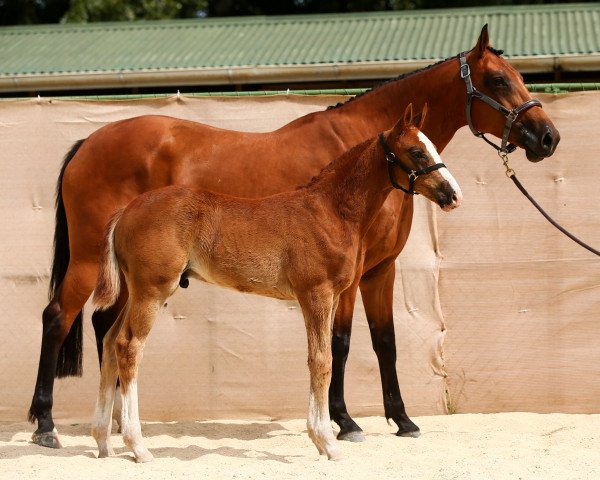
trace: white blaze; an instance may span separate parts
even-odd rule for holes
[[[432,159],[437,163],[443,163],[437,150],[433,144],[427,136],[423,132],[419,131],[418,136],[421,142],[425,145],[428,152]],[[447,168],[442,168],[438,170],[441,174],[445,180],[447,180],[455,192],[459,203],[462,199],[462,193],[460,188],[457,182]]]

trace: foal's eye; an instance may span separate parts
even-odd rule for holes
[[[409,150],[411,157],[415,160],[426,158],[426,156],[423,151],[419,148],[418,147],[414,147]]]
[[[422,165],[427,163],[428,161],[428,156],[421,149],[417,147],[412,147],[409,151],[412,161],[417,165]]]

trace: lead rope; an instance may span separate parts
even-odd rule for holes
[[[506,152],[498,151],[498,154],[501,159],[506,170],[506,176],[512,180],[516,186],[523,194],[544,217],[555,227],[565,235],[581,246],[597,256],[600,256],[600,251],[597,250],[583,242],[565,229],[549,216],[544,210],[531,196],[517,178],[514,170],[508,165],[508,155]]]

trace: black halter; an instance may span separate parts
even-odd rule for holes
[[[414,183],[419,176],[424,175],[441,168],[446,168],[445,164],[441,163],[437,163],[418,170],[415,170],[407,166],[398,159],[384,139],[384,133],[379,133],[379,141],[383,148],[386,156],[389,177],[391,183],[394,188],[399,189],[408,194],[413,195],[417,195],[418,193],[414,191]],[[399,184],[396,180],[393,171],[393,166],[398,166],[405,172],[408,174],[409,184],[409,189],[406,189]]]
[[[514,122],[522,112],[534,106],[542,107],[541,102],[536,99],[532,99],[512,109],[507,108],[483,93],[477,90],[472,84],[470,68],[466,60],[466,52],[461,52],[458,57],[460,64],[460,76],[464,79],[467,90],[467,95],[466,114],[469,127],[474,135],[481,138],[494,148],[500,153],[505,154],[512,153],[517,147],[513,144],[508,142],[508,138],[510,134],[511,128]],[[484,133],[477,130],[473,125],[471,112],[472,102],[474,98],[481,100],[504,115],[506,119],[501,143],[500,147],[485,137]]]

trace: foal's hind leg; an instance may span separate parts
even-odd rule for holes
[[[139,414],[137,386],[138,367],[143,355],[144,344],[153,324],[160,306],[164,303],[155,299],[137,299],[131,294],[122,326],[116,340],[116,351],[122,401],[122,411],[121,424],[124,443],[132,449],[137,463],[150,462],[154,456],[147,450],[143,444]]]
[[[123,322],[123,315],[120,315],[118,319],[113,325],[109,332],[105,335],[103,349],[104,353],[101,365],[101,375],[94,420],[92,427],[92,435],[97,442],[99,451],[98,458],[102,458],[113,455],[114,453],[110,443],[111,425],[111,414],[114,404],[116,389],[116,382],[118,374],[117,360],[115,349],[115,341]]]
[[[362,299],[370,329],[372,344],[378,359],[382,384],[385,415],[387,419],[393,419],[399,428],[397,436],[418,437],[420,433],[418,426],[413,423],[406,413],[405,406],[401,396],[396,369],[396,353],[395,334],[393,318],[393,291],[395,275],[395,265],[393,260],[362,279],[360,285]]]
[[[122,311],[127,301],[128,295],[126,284],[123,278],[121,278],[121,290],[117,302],[112,306],[106,310],[98,310],[93,313],[92,318],[92,323],[94,330],[100,366],[102,369],[103,345],[105,336],[111,328]],[[118,427],[116,432],[121,433],[121,396],[117,395],[114,400],[112,416]],[[119,386],[118,379],[115,385]]]
[[[331,330],[337,299],[333,300],[333,295],[327,292],[313,291],[302,295],[298,299],[304,316],[308,342],[308,363],[310,375],[309,409],[307,423],[308,432],[309,436],[316,446],[320,454],[326,454],[329,460],[337,460],[341,458],[341,453],[332,431],[328,405],[327,393],[331,377]]]
[[[336,422],[340,429],[337,439],[355,442],[360,442],[366,440],[362,430],[348,414],[344,396],[345,367],[349,351],[353,316],[359,276],[358,275],[356,281],[346,290],[341,294],[335,314],[332,339],[332,373],[331,384],[329,388],[329,409],[332,420]]]

